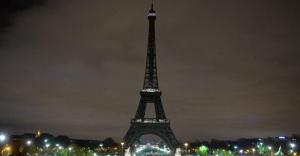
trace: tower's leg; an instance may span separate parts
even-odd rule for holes
[[[146,107],[147,103],[141,98],[139,104],[135,117],[135,119],[143,119],[145,116]]]

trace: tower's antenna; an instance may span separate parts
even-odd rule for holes
[[[154,0],[152,0],[151,5],[151,10],[153,10],[154,6],[153,8],[154,4]]]

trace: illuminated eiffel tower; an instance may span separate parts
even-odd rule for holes
[[[142,136],[147,134],[151,134],[155,135],[159,137],[166,143],[169,148],[173,151],[180,145],[174,134],[170,126],[170,121],[166,117],[161,100],[161,92],[159,89],[157,73],[156,58],[155,32],[155,27],[156,13],[153,8],[153,2],[151,8],[148,14],[149,25],[148,44],[146,65],[144,81],[143,88],[140,92],[140,96],[141,96],[138,108],[135,117],[131,120],[131,124],[129,129],[124,139],[126,147],[132,147],[135,141]],[[155,118],[145,118],[145,114],[147,105],[153,104],[155,109]]]

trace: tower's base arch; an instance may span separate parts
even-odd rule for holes
[[[144,121],[145,122],[132,122],[130,127],[124,139],[125,145],[127,147],[133,147],[136,140],[138,140],[141,136],[149,134],[155,135],[161,138],[170,149],[174,152],[175,152],[176,148],[179,147],[179,144],[173,132],[170,127],[170,123],[167,121],[162,122],[148,123]]]

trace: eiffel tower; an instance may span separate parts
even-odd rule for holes
[[[151,8],[148,14],[149,25],[148,42],[147,56],[145,74],[143,88],[140,92],[140,96],[141,96],[138,108],[134,118],[131,120],[131,124],[129,129],[125,136],[124,140],[126,147],[130,147],[142,136],[148,134],[156,135],[162,139],[170,149],[174,152],[179,145],[179,143],[174,134],[170,126],[170,121],[166,117],[161,100],[161,92],[159,89],[157,73],[156,58],[155,32],[155,27],[156,13],[153,8],[153,2]],[[154,105],[155,111],[155,118],[145,118],[146,109],[148,104]]]

